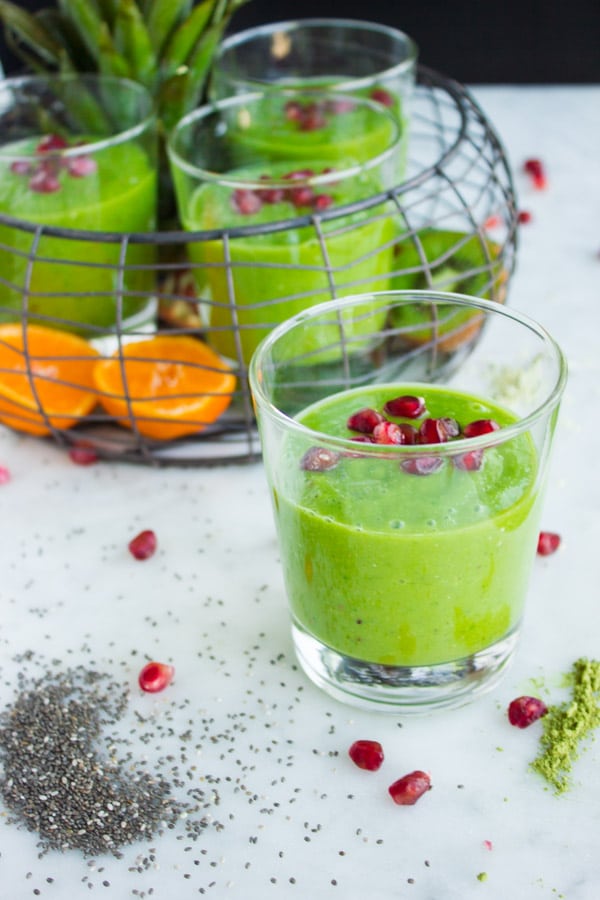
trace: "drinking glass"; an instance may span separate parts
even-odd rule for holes
[[[257,348],[249,371],[278,536],[296,654],[307,675],[330,695],[355,705],[404,713],[459,705],[496,684],[515,652],[524,612],[531,566],[535,556],[547,464],[566,376],[566,363],[559,346],[541,326],[519,312],[485,300],[433,291],[398,291],[343,298],[316,306],[279,325]],[[384,327],[358,332],[355,321],[375,322],[377,310],[386,317]]]
[[[154,248],[151,242],[122,240],[123,234],[152,232],[156,224],[156,123],[151,96],[141,85],[125,79],[94,75],[38,75],[4,79],[0,85],[0,320],[9,321],[26,316],[40,323],[99,339],[118,328],[124,331],[153,327],[156,307],[154,296]]]
[[[389,287],[393,264],[396,205],[383,193],[394,184],[401,131],[393,114],[379,103],[333,92],[284,90],[235,96],[200,108],[187,116],[173,129],[168,145],[181,223],[190,234],[188,257],[195,272],[207,340],[225,357],[246,367],[256,346],[274,325],[312,304],[362,289],[383,290]]]

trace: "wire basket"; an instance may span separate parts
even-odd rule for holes
[[[0,336],[0,418],[11,427],[44,435],[65,447],[84,446],[101,458],[159,465],[197,466],[252,461],[261,455],[247,378],[248,350],[272,326],[300,308],[340,296],[390,289],[436,288],[505,302],[515,262],[517,242],[517,212],[511,173],[502,145],[480,108],[463,86],[421,66],[412,105],[409,148],[404,180],[392,189],[354,204],[267,225],[191,233],[179,231],[128,234],[79,231],[36,225],[0,214],[0,322],[14,322],[22,337],[20,346],[7,348],[18,356],[29,396],[27,403],[2,387],[14,376],[5,360],[6,341]],[[121,380],[117,389],[93,383],[92,400],[68,417],[52,415],[44,392],[82,391],[82,381],[53,366],[58,356],[76,364],[82,362],[79,350],[39,350],[27,337],[29,324],[76,333],[97,349],[96,366],[111,358]],[[207,359],[169,353],[169,358],[148,357],[143,340],[149,337],[186,337],[214,349]],[[260,247],[281,234],[311,242],[313,249],[309,262],[261,260]],[[157,393],[147,383],[142,395],[128,360],[131,355],[150,364]],[[171,402],[180,404],[175,412],[161,408],[159,382],[185,375]],[[262,278],[283,286],[281,292],[266,299],[241,297]],[[210,399],[209,409],[190,413],[186,404],[198,395]],[[363,239],[368,228],[381,236],[376,248]],[[222,368],[236,376],[223,383]],[[218,390],[210,386],[216,372],[220,383]]]

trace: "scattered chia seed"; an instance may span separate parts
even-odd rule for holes
[[[600,724],[600,661],[581,658],[574,662],[571,672],[566,676],[566,682],[570,685],[572,692],[571,700],[561,705],[550,706],[547,715],[541,720],[542,724],[541,751],[531,765],[532,769],[544,777],[554,789],[557,795],[566,791],[571,785],[570,773],[574,762],[579,756],[581,742],[593,732]]]

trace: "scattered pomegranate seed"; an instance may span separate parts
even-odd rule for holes
[[[11,475],[9,469],[1,465],[0,466],[0,485],[4,485],[11,481]]]
[[[10,169],[14,174],[21,175],[27,175],[31,173],[31,164],[26,160],[16,160],[11,163]]]
[[[547,714],[548,709],[545,703],[541,700],[537,698],[528,696],[522,696],[515,699],[509,704],[508,711],[508,716],[510,723],[514,726],[521,728],[525,728]]]
[[[29,180],[29,188],[36,193],[52,193],[60,190],[61,186],[57,177],[51,173],[43,169],[37,169]]]
[[[496,214],[488,216],[484,223],[484,229],[489,230],[502,226],[502,220],[500,216]]]
[[[375,771],[379,769],[383,763],[384,757],[382,746],[379,742],[371,740],[358,740],[353,743],[349,749],[349,755],[352,760],[359,768],[370,771]]]
[[[480,448],[475,450],[469,451],[463,454],[459,454],[452,457],[453,463],[456,468],[463,471],[476,471],[480,469],[483,461],[484,450]]]
[[[307,169],[294,170],[282,176],[285,180],[290,180],[295,181],[304,180],[308,178],[314,177],[315,171],[311,169],[305,168]]]
[[[399,779],[388,788],[389,793],[395,803],[399,805],[414,805],[421,796],[431,789],[431,779],[428,773],[419,770],[415,770]]]
[[[298,121],[298,124],[301,131],[312,131],[319,130],[325,127],[327,123],[326,117],[321,109],[315,104],[309,104],[304,110],[302,115]]]
[[[537,190],[545,189],[547,185],[547,180],[545,171],[542,161],[536,158],[530,158],[525,161],[523,167],[524,171],[531,177],[533,185]]]
[[[433,456],[421,456],[401,461],[401,469],[409,474],[423,476],[433,474],[442,466],[443,462],[441,458]]]
[[[398,417],[411,418],[417,418],[425,413],[425,402],[423,398],[411,395],[402,395],[387,402],[384,407],[384,411],[388,414]]]
[[[325,448],[315,446],[310,448],[306,452],[302,458],[300,465],[302,470],[317,472],[325,471],[334,468],[338,463],[340,458],[340,454]]]
[[[313,203],[315,196],[313,189],[307,185],[302,187],[291,188],[289,191],[289,198],[292,204],[296,207],[310,207]]]
[[[559,547],[561,542],[561,536],[557,533],[542,531],[538,535],[537,554],[541,556],[553,555]]]
[[[356,431],[362,434],[371,434],[377,425],[385,421],[383,415],[371,408],[363,408],[350,416],[347,421],[347,427],[349,430]]]
[[[492,841],[486,839],[486,840],[483,841],[483,845],[487,850],[492,851],[493,847]]]
[[[258,193],[248,189],[235,189],[232,195],[232,203],[235,210],[243,215],[249,215],[257,213],[262,208],[262,201]]]
[[[48,152],[64,150],[68,147],[68,143],[61,135],[51,134],[43,137],[38,144],[36,148],[36,153],[48,153]]]
[[[399,425],[388,421],[384,421],[375,426],[372,433],[373,440],[379,444],[404,444],[405,440],[403,432]]]
[[[83,466],[92,465],[98,461],[98,456],[96,451],[91,447],[80,445],[76,445],[69,449],[69,457],[73,463]]]
[[[435,444],[445,442],[449,439],[449,434],[447,430],[447,425],[443,419],[425,418],[421,424],[419,430],[419,442],[426,444]]]
[[[92,174],[95,174],[97,170],[97,163],[91,156],[82,156],[67,160],[66,164],[69,175],[76,177],[86,177]]]
[[[497,422],[491,419],[483,419],[470,422],[464,427],[463,432],[464,437],[470,438],[493,432],[499,430],[500,427]]]
[[[394,98],[392,94],[386,90],[382,88],[376,88],[371,91],[370,96],[371,99],[389,108],[394,106]]]
[[[532,216],[531,212],[523,210],[518,213],[518,222],[521,224],[527,224],[531,222]]]
[[[129,542],[128,547],[132,555],[138,560],[144,560],[152,556],[155,552],[157,548],[157,538],[153,530],[144,530]]]
[[[323,211],[328,208],[333,204],[334,200],[333,196],[328,194],[319,194],[314,197],[313,204],[313,208],[318,211]]]
[[[348,113],[354,109],[356,104],[351,98],[341,97],[331,101],[327,101],[326,106],[327,110],[334,115],[338,115]]]
[[[260,189],[256,192],[259,198],[266,204],[273,204],[281,202],[285,199],[285,191],[281,188],[270,187],[272,188],[268,188]]]
[[[141,689],[146,692],[153,693],[163,691],[171,682],[175,673],[174,667],[168,664],[157,662],[150,662],[141,669],[138,678],[138,682]]]
[[[303,110],[302,105],[298,101],[294,101],[290,100],[285,104],[284,111],[286,119],[290,121],[297,121],[301,118]]]

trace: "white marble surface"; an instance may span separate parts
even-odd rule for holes
[[[600,894],[600,745],[591,743],[574,769],[572,790],[557,798],[527,766],[537,752],[538,727],[521,732],[506,723],[506,704],[542,678],[545,699],[562,700],[560,677],[580,655],[600,657],[600,621],[598,615],[600,481],[596,475],[600,370],[598,351],[600,260],[600,87],[489,87],[472,89],[501,136],[513,165],[520,206],[532,213],[532,222],[522,228],[518,263],[510,303],[540,320],[560,339],[571,363],[543,522],[564,537],[557,555],[536,560],[524,629],[516,660],[499,688],[460,710],[404,720],[350,709],[322,695],[294,666],[269,500],[261,466],[162,470],[107,464],[77,468],[53,445],[0,430],[0,464],[10,468],[13,480],[0,488],[0,704],[14,698],[18,653],[31,649],[42,659],[97,666],[132,685],[132,703],[124,729],[134,726],[134,708],[163,726],[168,715],[175,717],[173,740],[162,736],[133,748],[152,765],[161,753],[180,752],[179,734],[191,724],[192,738],[186,743],[193,782],[212,790],[203,777],[215,775],[221,802],[213,811],[224,829],[209,827],[194,844],[179,829],[126,851],[125,859],[99,858],[91,865],[75,852],[38,857],[35,835],[0,822],[0,897],[7,900],[33,897],[190,898],[201,894],[221,900],[262,900],[269,897],[458,900],[479,897],[497,900],[595,900]],[[387,795],[388,784],[414,767],[431,771],[434,789],[412,808],[395,807]],[[139,696],[135,677],[145,656],[174,662],[176,681],[164,694]],[[361,773],[346,757],[351,741],[364,737],[381,740],[387,759],[378,773]],[[160,552],[144,563],[134,561],[127,552],[127,541],[143,527],[156,530]],[[519,169],[527,156],[541,156],[548,169],[549,189],[535,193]],[[156,864],[138,866],[150,846],[155,848]]]

